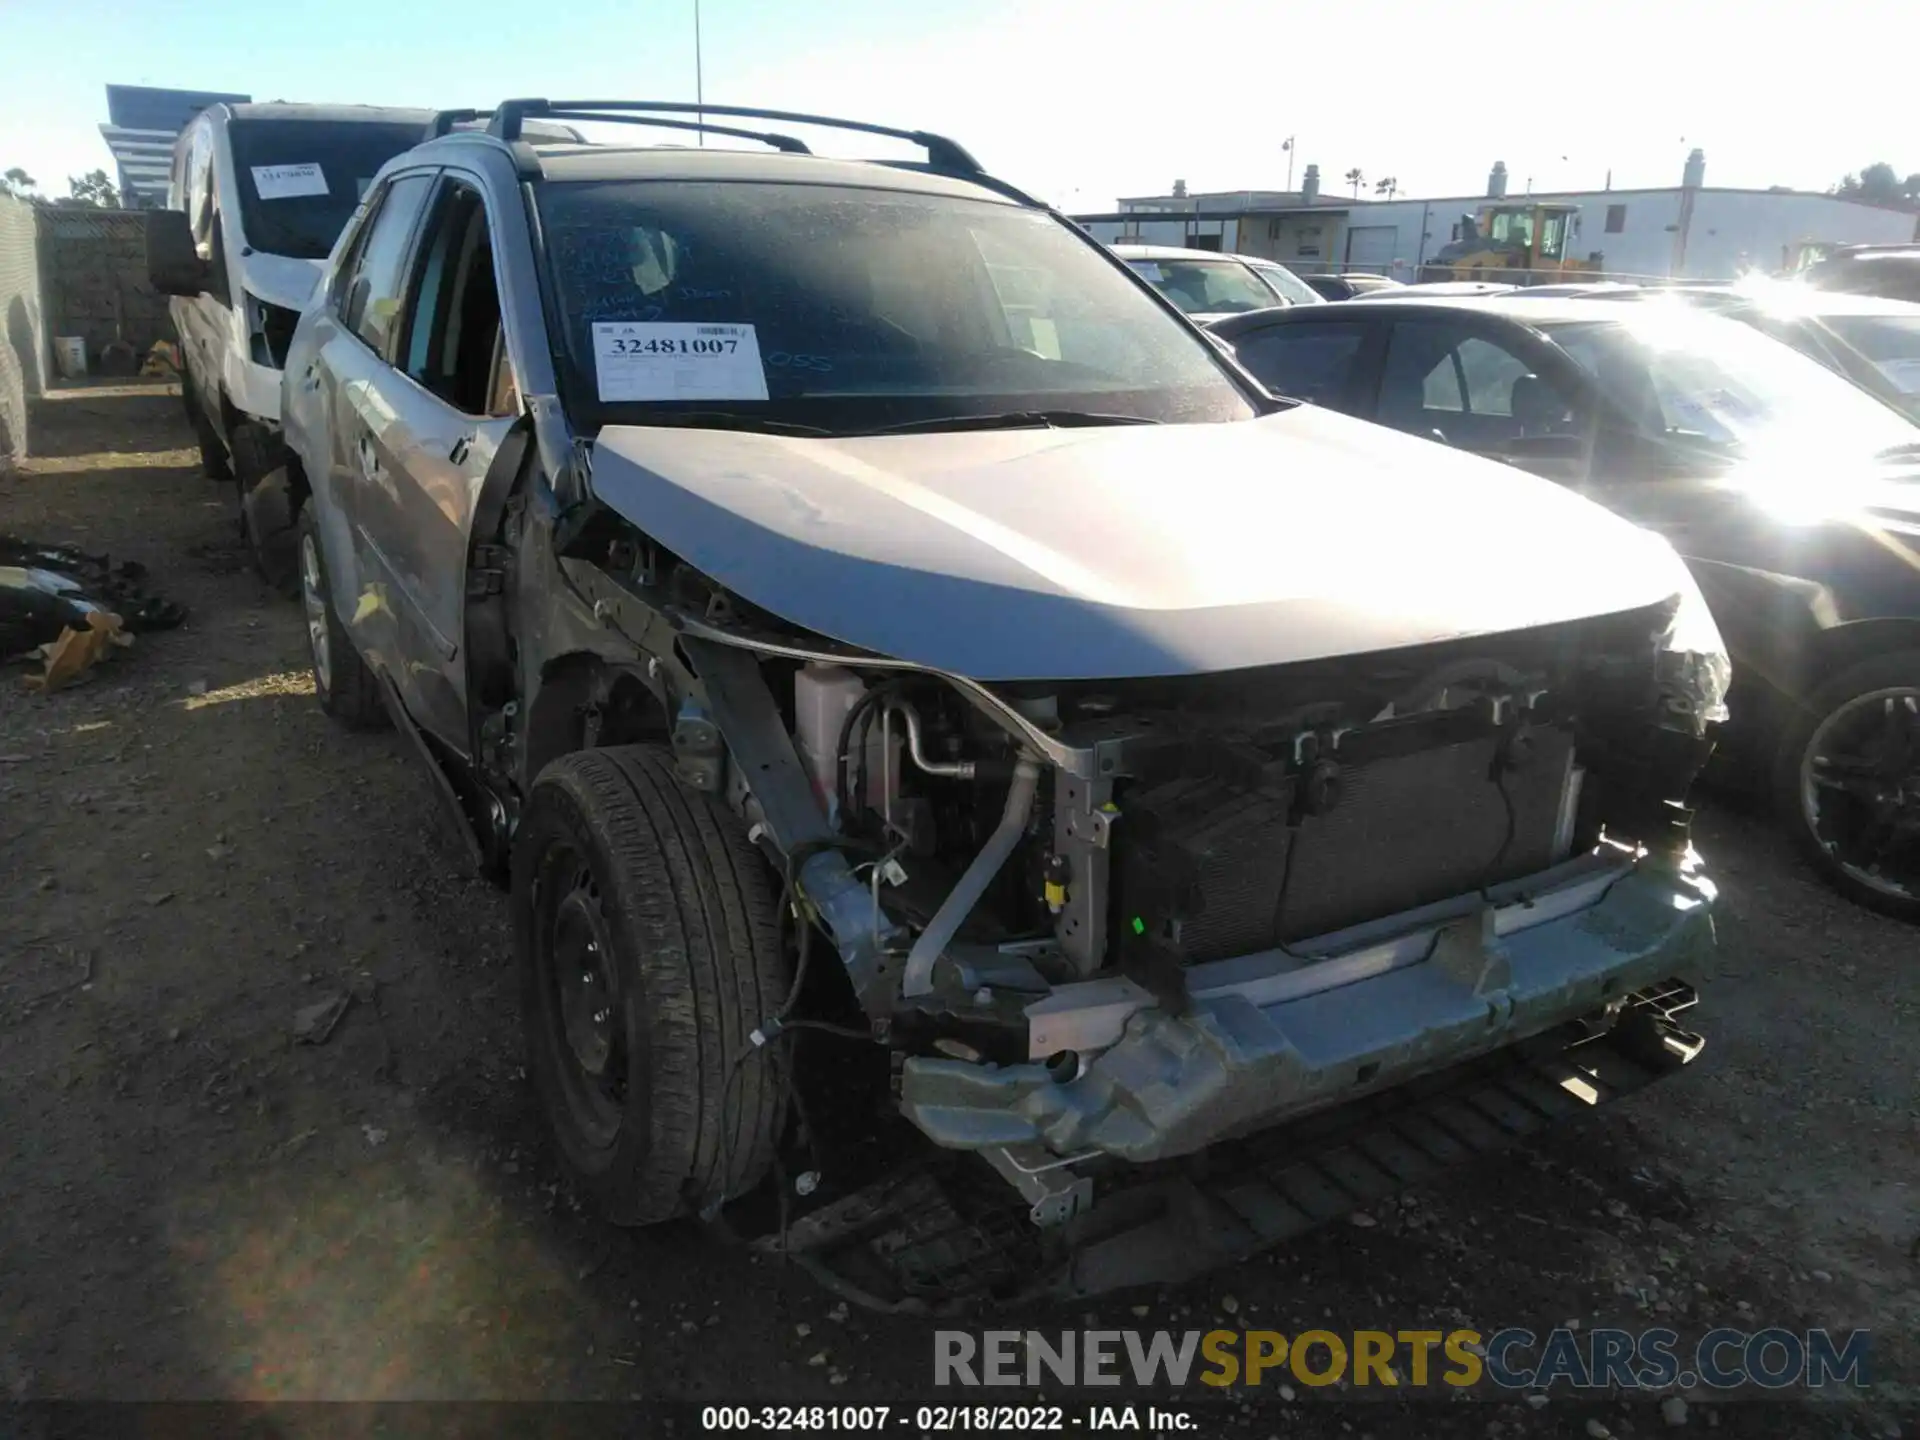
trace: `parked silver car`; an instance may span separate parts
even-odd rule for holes
[[[1201,323],[1254,309],[1324,303],[1321,296],[1285,266],[1273,261],[1242,255],[1167,246],[1121,243],[1111,247],[1138,274],[1185,313]]]
[[[1074,1294],[1184,1274],[1246,1254],[1458,1158],[1639,1086],[1700,1049],[1673,1021],[1710,935],[1712,895],[1679,804],[1707,751],[1726,668],[1698,591],[1666,544],[1545,481],[1267,394],[1113,254],[936,135],[710,104],[704,127],[773,151],[527,144],[524,117],[688,126],[694,105],[505,103],[484,133],[434,139],[380,173],[291,344],[284,412],[302,509],[300,556],[319,703],[349,726],[396,721],[416,742],[482,866],[510,882],[532,1077],[565,1170],[606,1216],[630,1224],[721,1212],[877,1304],[915,1305],[965,1292]],[[872,131],[926,147],[922,166],[820,159],[787,135],[729,129],[715,115]]]

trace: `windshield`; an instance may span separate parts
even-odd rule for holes
[[[297,258],[326,258],[374,175],[388,160],[423,141],[423,125],[361,121],[235,119],[228,125],[245,243],[257,251]]]
[[[1295,304],[1322,304],[1322,297],[1302,280],[1284,267],[1276,264],[1255,264],[1250,268],[1288,303]]]
[[[1541,328],[1599,381],[1601,388],[1656,436],[1731,456],[1749,456],[1780,446],[1832,449],[1857,445],[1873,452],[1914,442],[1915,429],[1894,412],[1816,362],[1733,321],[1714,316],[1683,312],[1634,314],[1618,322],[1577,321],[1544,324]]]
[[[1045,214],[1001,203],[888,190],[782,183],[611,181],[548,183],[537,192],[571,396],[609,422],[656,422],[674,406],[845,433],[959,417],[1034,410],[1176,423],[1250,418],[1255,408],[1207,343],[1157,308],[1096,246]]]
[[[1821,322],[1823,327],[1874,365],[1893,387],[1908,397],[1920,397],[1920,315],[1860,315],[1824,317]]]
[[[1275,294],[1244,264],[1235,260],[1200,260],[1184,258],[1139,258],[1126,261],[1132,269],[1186,314],[1223,314],[1270,308],[1276,304]]]

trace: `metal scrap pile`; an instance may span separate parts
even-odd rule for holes
[[[45,664],[41,673],[27,677],[29,686],[45,690],[58,689],[132,641],[133,634],[178,626],[186,616],[183,607],[145,590],[146,568],[132,561],[115,564],[106,556],[89,555],[69,547],[38,543],[0,534],[0,661],[37,658]]]

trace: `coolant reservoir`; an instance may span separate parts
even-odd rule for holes
[[[860,677],[841,667],[812,662],[801,670],[795,678],[796,738],[801,758],[811,777],[816,796],[833,823],[839,824],[836,799],[837,751],[841,729],[849,712],[867,691]],[[897,794],[901,757],[901,738],[896,725],[891,766],[886,766],[882,742],[882,721],[877,709],[867,718],[863,794],[867,804],[876,809],[885,809],[884,777],[890,774]]]

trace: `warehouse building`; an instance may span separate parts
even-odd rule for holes
[[[1169,195],[1122,199],[1116,212],[1075,217],[1097,238],[1108,243],[1127,241],[1226,250],[1278,260],[1303,273],[1362,270],[1411,281],[1442,247],[1461,234],[1463,219],[1491,203],[1522,200],[1563,203],[1573,208],[1568,256],[1612,278],[1726,280],[1752,269],[1789,269],[1807,245],[1911,242],[1920,238],[1920,217],[1913,212],[1779,187],[1763,190],[1708,187],[1703,152],[1692,152],[1678,186],[1663,188],[1509,195],[1506,166],[1494,164],[1484,196],[1378,200],[1321,195],[1318,167],[1310,165],[1300,192],[1240,191],[1189,195],[1179,181]]]
[[[106,89],[109,120],[99,128],[115,160],[122,203],[130,209],[164,206],[173,145],[188,121],[202,110],[216,103],[247,103],[249,95],[189,91],[109,84]]]

